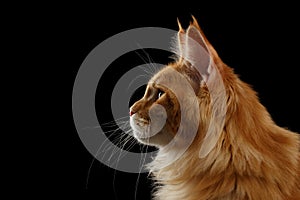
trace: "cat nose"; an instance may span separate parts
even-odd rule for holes
[[[136,112],[131,109],[130,108],[129,115],[131,116],[136,113]]]

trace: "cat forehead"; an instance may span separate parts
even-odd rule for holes
[[[152,77],[150,81],[148,82],[148,86],[153,87],[157,86],[158,85],[161,87],[172,90],[189,90],[191,87],[188,81],[184,75],[177,71],[174,67],[170,66],[167,66],[164,68]]]
[[[172,82],[176,79],[176,76],[178,76],[178,72],[173,68],[169,66],[167,66],[161,70],[152,77],[149,82],[150,83],[155,85],[156,84],[164,84]]]

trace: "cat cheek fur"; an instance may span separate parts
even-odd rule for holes
[[[135,103],[130,109],[133,114],[130,118],[130,125],[132,128],[134,136],[138,141],[144,144],[160,147],[167,145],[173,138],[178,126],[172,124],[177,120],[170,116],[178,111],[174,108],[178,108],[178,106],[173,106],[177,103],[170,103],[173,101],[168,98],[166,93],[166,95],[155,102],[151,102],[149,98],[148,101],[145,97]]]

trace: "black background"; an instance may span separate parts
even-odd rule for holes
[[[30,44],[31,39],[38,41],[34,46],[35,52],[40,58],[39,65],[44,67],[37,70],[45,83],[46,101],[39,108],[51,118],[42,124],[48,133],[35,137],[39,148],[43,148],[43,154],[35,154],[34,159],[37,163],[30,167],[30,173],[24,170],[24,174],[29,175],[22,186],[57,195],[64,194],[72,195],[83,194],[86,198],[92,194],[93,199],[119,200],[136,198],[145,200],[150,199],[151,183],[146,174],[132,174],[116,171],[105,166],[97,161],[92,164],[93,156],[88,153],[78,136],[73,120],[72,111],[72,91],[77,72],[81,64],[90,51],[107,38],[126,30],[141,27],[162,27],[177,30],[177,17],[182,23],[183,27],[187,27],[191,19],[191,15],[195,16],[206,35],[217,51],[224,62],[233,67],[242,80],[252,85],[257,92],[262,104],[266,106],[274,120],[279,125],[300,133],[299,116],[299,79],[298,75],[299,59],[299,16],[296,5],[284,4],[223,4],[213,3],[206,5],[201,3],[164,8],[149,2],[139,2],[138,5],[120,5],[108,6],[77,3],[76,5],[42,5],[33,12],[28,12],[28,18],[24,19],[20,18],[20,22],[31,31],[25,43]],[[164,60],[160,54],[153,52],[150,56],[155,60]],[[97,102],[97,111],[101,112],[101,106],[108,107]],[[26,181],[33,179],[33,173],[37,175],[35,181]],[[133,62],[129,57],[124,61]],[[108,113],[100,112],[104,116]]]

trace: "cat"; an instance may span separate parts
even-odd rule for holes
[[[177,56],[172,63],[168,64],[154,75],[148,83],[144,96],[130,107],[130,124],[135,138],[140,142],[147,145],[159,147],[158,153],[148,167],[156,186],[152,196],[156,200],[205,200],[212,199],[237,200],[295,199],[300,199],[300,138],[298,134],[277,126],[270,116],[265,107],[259,102],[256,92],[236,75],[233,70],[223,62],[211,44],[204,35],[196,19],[192,16],[192,21],[185,31],[178,21],[179,29],[176,42]],[[226,105],[226,109],[222,108],[219,113],[214,111],[212,101],[218,101],[218,96],[226,95],[222,98]],[[218,116],[223,110],[225,114],[219,124],[215,124],[214,117]],[[196,48],[198,44],[208,56]],[[195,135],[189,136],[193,129],[197,130]],[[222,84],[218,80],[217,76],[213,72],[219,74]],[[201,63],[200,70],[195,64]],[[189,144],[184,141],[192,139]],[[214,128],[210,130],[210,123]],[[223,95],[221,89],[225,91]]]

